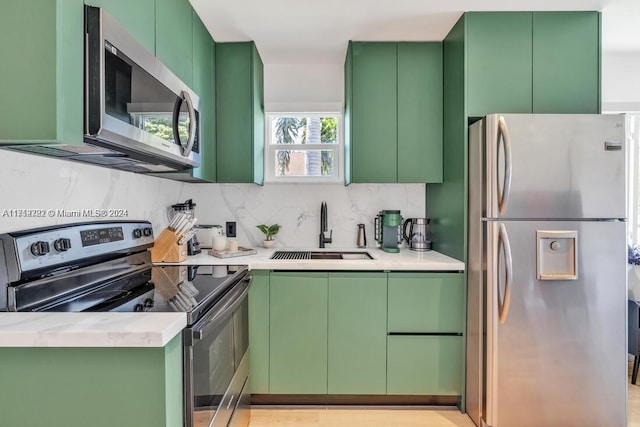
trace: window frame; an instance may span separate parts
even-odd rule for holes
[[[265,113],[265,152],[264,159],[265,183],[343,183],[344,177],[344,116],[342,111],[308,112],[283,112],[279,111]],[[272,136],[273,132],[272,125],[273,119],[279,117],[294,117],[298,118],[309,117],[336,117],[336,144],[276,144],[272,143]],[[289,150],[304,151],[323,150],[332,149],[334,154],[334,174],[330,176],[276,176],[275,171],[275,155],[277,150]]]

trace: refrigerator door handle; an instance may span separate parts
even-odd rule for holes
[[[505,282],[504,295],[501,302],[500,299],[500,291],[496,292],[498,300],[499,319],[500,325],[505,323],[509,312],[511,296],[511,291],[513,276],[512,255],[509,241],[505,225],[500,223],[499,232],[499,251],[500,249],[504,252],[506,278]]]
[[[512,170],[512,163],[510,139],[506,122],[503,116],[500,116],[498,122],[498,147],[501,140],[504,147],[505,160],[504,163],[505,167],[505,171],[503,180],[502,193],[498,187],[498,197],[499,195],[498,204],[499,212],[500,216],[504,215],[510,193]]]

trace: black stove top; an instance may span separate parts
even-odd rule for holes
[[[212,266],[206,265],[184,266],[173,265],[169,266],[150,266],[134,273],[116,279],[87,291],[33,309],[33,311],[76,312],[105,312],[109,311],[126,312],[184,312],[188,314],[188,323],[192,323],[199,318],[201,313],[217,302],[239,278],[246,274],[247,266]]]
[[[10,233],[0,234],[0,252],[6,254],[0,265],[0,277],[7,281],[0,284],[0,310],[18,311],[97,312],[117,311],[124,312],[183,312],[187,314],[187,321],[190,325],[197,320],[247,274],[245,266],[178,266],[153,266],[148,249],[154,242],[152,225],[145,221],[101,221],[62,225]]]

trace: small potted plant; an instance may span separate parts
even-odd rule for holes
[[[272,248],[275,242],[273,236],[278,233],[281,226],[277,224],[270,225],[268,226],[264,224],[257,225],[258,229],[265,234],[265,238],[263,241],[263,246],[266,248]]]

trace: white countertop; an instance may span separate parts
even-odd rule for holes
[[[163,347],[186,326],[186,315],[182,313],[28,313],[0,313],[0,347]],[[180,264],[221,265],[235,264],[240,265],[248,265],[250,269],[279,270],[353,270],[386,271],[461,271],[465,269],[464,263],[434,251],[419,252],[402,249],[399,254],[388,253],[376,248],[366,248],[374,260],[307,260],[303,261],[277,260],[269,259],[275,250],[344,251],[364,251],[365,249],[344,248],[328,248],[324,249],[310,248],[277,248],[271,249],[257,248],[257,253],[253,255],[228,258],[219,258],[209,255],[205,249],[201,254],[189,257]]]
[[[376,248],[359,249],[351,248],[332,248],[323,249],[311,248],[276,248],[270,249],[256,248],[257,254],[226,258],[219,258],[208,254],[208,249],[203,249],[202,253],[194,256],[190,256],[184,261],[178,264],[197,265],[248,265],[249,269],[256,270],[366,270],[393,271],[465,271],[465,266],[463,262],[434,251],[420,252],[402,248],[399,253],[388,253]],[[357,252],[366,251],[373,256],[374,260],[275,260],[269,259],[276,250],[317,251],[325,251],[329,252],[340,251]]]
[[[10,312],[0,314],[0,347],[163,347],[186,326],[186,313],[180,313],[44,313]]]

